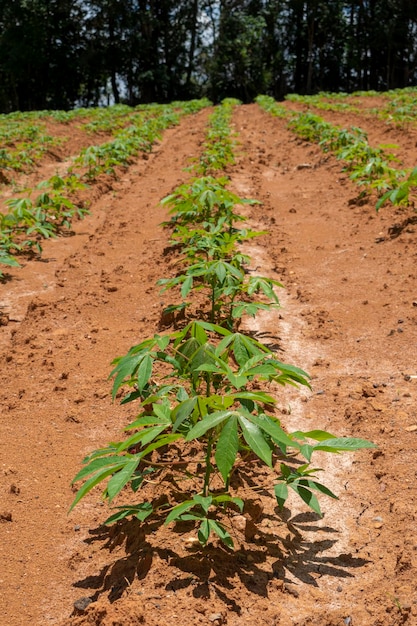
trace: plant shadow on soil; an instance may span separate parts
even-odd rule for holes
[[[201,547],[186,551],[152,545],[148,538],[160,528],[161,522],[142,523],[135,519],[122,521],[109,528],[102,526],[89,530],[90,537],[84,541],[88,544],[102,543],[100,549],[110,553],[124,545],[124,556],[103,567],[99,573],[73,583],[74,587],[94,591],[89,597],[94,603],[105,593],[111,603],[119,599],[135,579],[145,581],[151,572],[155,557],[172,569],[172,576],[166,571],[163,580],[153,585],[164,588],[166,592],[190,588],[193,598],[209,599],[212,591],[230,610],[239,614],[242,608],[233,597],[236,576],[249,593],[264,597],[268,597],[268,582],[274,578],[286,583],[298,582],[317,587],[317,575],[339,578],[354,578],[352,570],[362,567],[369,562],[362,558],[355,558],[350,553],[331,556],[323,554],[337,543],[337,538],[309,541],[300,532],[317,532],[336,535],[338,531],[331,527],[314,524],[322,518],[311,512],[296,515],[292,518],[288,508],[278,513],[285,527],[285,537],[279,537],[271,532],[266,532],[251,522],[247,527],[246,537],[240,550],[232,551],[222,545]],[[176,524],[175,532],[182,534],[192,531],[193,526],[186,522]],[[264,519],[273,519],[273,516],[263,515]],[[170,544],[175,546],[176,538]]]

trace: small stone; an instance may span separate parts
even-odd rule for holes
[[[218,624],[223,624],[223,617],[221,613],[212,613],[209,617],[209,621],[212,622],[218,622]]]
[[[10,512],[4,512],[0,513],[0,522],[12,522],[12,513]]]
[[[417,431],[417,424],[414,424],[405,428],[405,431],[409,432],[413,432]]]
[[[75,525],[74,527],[74,531],[76,532],[80,531],[81,527],[80,525]]]
[[[76,612],[83,613],[85,612],[88,607],[93,601],[90,597],[81,597],[75,601],[73,605]]]

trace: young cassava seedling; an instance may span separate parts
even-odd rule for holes
[[[322,431],[286,433],[272,410],[277,400],[271,394],[258,388],[260,383],[284,385],[308,385],[308,375],[300,369],[280,362],[268,347],[251,337],[202,321],[193,321],[180,331],[165,335],[157,335],[132,348],[127,355],[115,360],[113,396],[124,386],[132,388],[122,402],[139,401],[141,412],[126,429],[130,434],[127,438],[94,452],[84,460],[85,465],[72,482],[83,481],[71,508],[97,485],[106,481],[102,497],[111,504],[127,484],[138,497],[138,502],[118,505],[106,523],[111,523],[129,516],[143,520],[152,515],[167,524],[172,521],[185,520],[197,522],[199,540],[204,545],[213,531],[230,548],[233,544],[224,513],[226,507],[243,510],[244,501],[234,495],[230,479],[237,465],[253,462],[254,456],[270,470],[271,489],[280,507],[284,505],[290,488],[296,493],[316,512],[321,513],[316,493],[337,497],[317,479],[317,469],[309,465],[314,451],[336,452],[371,447],[371,443],[361,439],[339,438]],[[153,502],[147,498],[146,486],[149,481],[167,484],[167,500]],[[163,463],[167,448],[176,448],[180,461]],[[294,469],[293,452],[298,453],[306,462]],[[192,443],[199,452],[198,463],[189,452]],[[153,375],[157,370],[161,373],[160,379]]]

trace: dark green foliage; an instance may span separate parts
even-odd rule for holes
[[[180,100],[207,95],[217,103],[227,96],[237,97],[246,102],[263,92],[279,98],[290,92],[305,94],[329,91],[379,90],[401,88],[416,83],[415,37],[417,26],[417,3],[403,0],[274,0],[162,0],[148,2],[137,0],[0,0],[0,111],[54,108],[67,109],[80,104],[87,106],[123,102],[131,104]]]

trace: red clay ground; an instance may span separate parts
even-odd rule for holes
[[[313,377],[313,392],[281,392],[282,421],[290,430],[320,428],[342,435],[367,438],[379,445],[377,450],[317,460],[327,471],[323,481],[340,495],[340,501],[321,500],[325,518],[319,519],[293,499],[281,517],[270,501],[260,494],[234,523],[235,554],[214,546],[190,551],[187,541],[192,533],[127,521],[108,530],[100,525],[108,514],[95,491],[68,516],[67,512],[74,495],[69,485],[85,454],[117,437],[134,412],[132,408],[111,403],[110,361],[157,330],[164,299],[154,284],[171,270],[164,252],[169,234],[159,226],[167,214],[158,201],[190,175],[182,169],[199,153],[208,113],[202,112],[167,132],[148,160],[139,160],[92,204],[92,215],[75,226],[76,235],[46,244],[43,261],[31,262],[0,285],[2,366],[1,381],[0,555],[2,560],[0,622],[6,626],[46,625],[73,626],[163,626],[179,619],[184,626],[202,624],[306,626],[393,626],[417,623],[416,455],[417,419],[415,414],[417,325],[417,283],[415,230],[412,224],[389,231],[393,224],[403,224],[411,212],[384,208],[377,216],[373,203],[356,205],[358,190],[341,171],[341,164],[315,146],[297,140],[280,122],[253,105],[238,107],[233,120],[240,141],[238,163],[227,172],[236,191],[264,202],[247,210],[251,225],[269,230],[269,235],[255,240],[247,251],[263,274],[283,281],[282,310],[249,323],[253,329],[275,339],[281,360],[306,368]],[[380,135],[382,123],[366,118],[366,129]],[[410,151],[409,132],[395,138],[407,145],[407,160],[417,159]],[[261,485],[264,477],[254,469],[253,478]],[[345,115],[345,126],[359,122]]]

